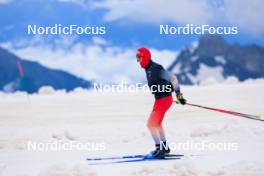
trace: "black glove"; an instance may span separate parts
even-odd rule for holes
[[[184,99],[182,93],[178,92],[180,93],[176,93],[176,97],[179,103],[183,105],[187,104],[186,103],[186,99]]]

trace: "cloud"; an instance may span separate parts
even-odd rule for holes
[[[157,1],[147,0],[136,1],[126,0],[104,0],[106,1],[97,2],[92,5],[96,8],[104,8],[108,10],[104,17],[106,21],[112,21],[124,18],[128,18],[137,21],[147,21],[151,22],[158,23],[166,21],[175,21],[179,23],[204,23],[208,21],[212,17],[208,13],[209,8],[205,0],[168,0],[165,2],[162,0],[155,0]]]
[[[14,0],[0,0],[0,4],[6,4],[12,2]]]
[[[130,83],[141,82],[145,80],[145,74],[143,69],[141,69],[135,58],[135,48],[122,48],[115,46],[101,46],[101,43],[99,44],[94,43],[89,45],[78,43],[74,44],[71,48],[67,49],[63,47],[54,49],[53,47],[43,43],[37,44],[38,39],[34,39],[32,45],[30,42],[22,41],[14,42],[17,43],[28,43],[22,47],[16,47],[11,43],[2,43],[1,46],[13,52],[22,58],[33,61],[37,61],[43,65],[51,68],[64,70],[83,78],[90,80],[93,80],[104,83],[119,83],[123,81]],[[177,52],[168,50],[158,50],[153,48],[151,49],[154,60],[160,63],[165,67],[166,67],[176,58]],[[108,42],[103,39],[97,39],[94,40]],[[61,43],[65,43],[65,39],[64,41]]]
[[[107,45],[110,43],[104,39],[100,37],[94,37],[93,36],[92,41],[95,45]]]
[[[85,3],[85,0],[56,0],[60,2],[70,3],[83,4]]]
[[[104,16],[105,21],[109,22],[123,19],[138,22],[162,23],[169,22],[173,22],[177,24],[186,24],[191,23],[197,25],[203,24],[220,25],[230,25],[239,27],[240,31],[257,35],[264,33],[264,23],[262,23],[264,16],[264,11],[262,10],[264,6],[264,1],[262,0],[222,0],[166,0],[168,1],[158,0],[154,1],[150,0],[143,0],[139,1],[133,0],[103,0],[105,1],[96,2],[92,5],[96,8],[102,8],[107,10]]]
[[[247,31],[253,35],[264,34],[264,23],[262,23],[264,17],[264,13],[263,9],[264,5],[264,1],[262,0],[253,0],[255,1],[249,0],[242,0],[244,1],[236,0],[225,0],[225,9],[222,18],[227,19],[228,23],[231,24],[237,25],[240,29],[245,30]]]

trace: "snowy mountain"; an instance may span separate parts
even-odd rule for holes
[[[203,35],[199,41],[193,43],[189,46],[182,50],[174,62],[170,65],[168,69],[178,75],[179,81],[184,84],[195,84],[199,83],[203,80],[207,79],[211,77],[215,78],[217,81],[221,81],[225,78],[230,76],[234,76],[242,81],[249,78],[257,78],[264,77],[264,49],[256,45],[252,45],[242,46],[236,43],[231,45],[226,42],[221,36],[217,35]]]
[[[8,92],[12,92],[17,90],[21,90],[26,91],[31,93],[37,91],[42,86],[49,85],[56,89],[65,89],[68,91],[73,89],[76,87],[81,87],[88,88],[92,85],[90,82],[76,77],[63,71],[49,69],[40,65],[36,62],[22,60],[18,57],[8,51],[4,49],[0,48],[0,90]],[[19,66],[21,70],[19,74]]]

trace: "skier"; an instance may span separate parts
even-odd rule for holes
[[[155,150],[150,153],[151,157],[160,159],[165,158],[165,155],[171,153],[167,143],[165,136],[164,130],[162,126],[162,122],[165,114],[172,104],[173,103],[172,92],[176,92],[176,97],[180,104],[184,105],[187,101],[184,99],[179,86],[178,81],[175,75],[166,70],[160,65],[156,63],[151,59],[151,55],[150,51],[146,48],[139,48],[137,51],[136,57],[142,68],[145,69],[149,88],[152,92],[155,98],[155,102],[151,113],[147,123],[148,129],[149,129],[155,143]]]

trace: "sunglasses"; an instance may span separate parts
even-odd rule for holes
[[[139,53],[137,53],[136,56],[137,59],[139,59],[143,57],[143,55]]]

